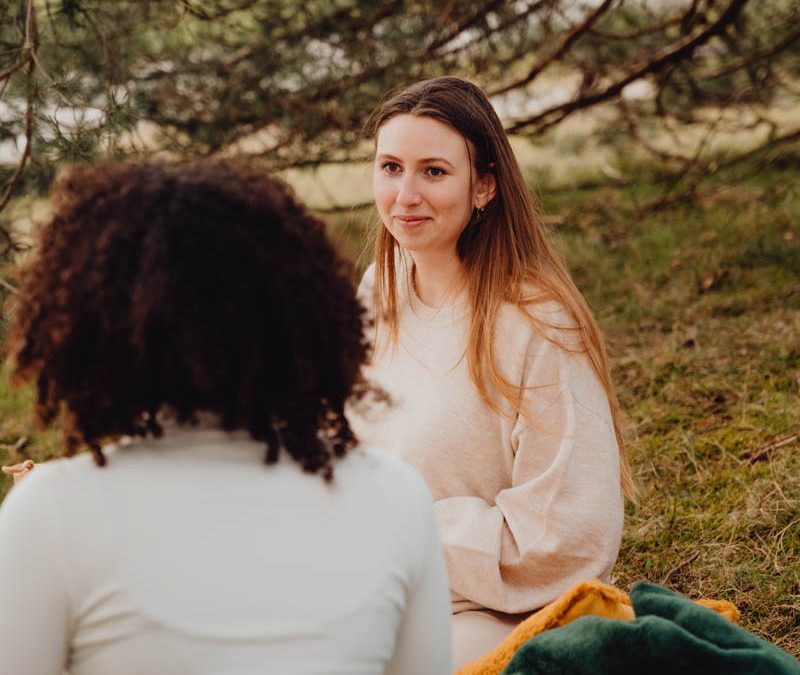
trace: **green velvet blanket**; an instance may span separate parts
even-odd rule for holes
[[[800,661],[766,641],[755,636],[711,610],[700,606],[683,596],[652,583],[640,582],[631,589],[630,596],[636,618],[629,622],[589,616],[579,618],[566,626],[545,632],[531,639],[518,650],[500,675],[713,675],[800,675]]]

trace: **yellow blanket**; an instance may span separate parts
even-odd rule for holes
[[[580,582],[559,598],[522,621],[506,639],[482,658],[469,664],[458,671],[455,675],[497,675],[508,663],[516,651],[529,639],[547,630],[565,625],[582,616],[597,616],[610,619],[631,620],[635,618],[629,597],[625,592],[596,580]],[[732,622],[738,622],[740,611],[731,603],[726,601],[702,599],[697,603],[716,611]]]

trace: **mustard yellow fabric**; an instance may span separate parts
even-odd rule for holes
[[[479,660],[475,661],[459,670],[455,675],[497,675],[508,663],[516,651],[531,638],[545,631],[565,625],[582,616],[596,616],[609,619],[624,620],[631,620],[635,618],[629,595],[623,591],[596,580],[580,582],[557,599],[520,623],[505,640]],[[702,599],[697,603],[716,611],[733,623],[737,623],[740,615],[736,606],[727,601]]]

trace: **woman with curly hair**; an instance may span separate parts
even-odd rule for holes
[[[17,380],[36,382],[36,409],[44,423],[61,416],[68,430],[68,456],[85,446],[89,453],[43,464],[13,490],[0,508],[0,577],[14,580],[0,603],[0,651],[4,672],[85,675],[283,672],[429,674],[450,673],[450,632],[445,571],[429,493],[413,469],[377,450],[359,447],[343,412],[345,401],[368,390],[359,375],[366,351],[349,265],[332,249],[321,223],[307,214],[282,184],[254,170],[230,163],[209,162],[173,167],[155,164],[109,165],[74,169],[58,181],[53,194],[54,215],[42,231],[38,254],[27,267],[9,343]]]
[[[374,194],[379,217],[374,264],[367,270],[359,292],[376,317],[375,352],[368,374],[392,399],[387,407],[365,399],[354,405],[350,421],[361,438],[382,441],[419,470],[433,492],[451,588],[456,666],[473,659],[500,642],[524,615],[554,600],[576,582],[592,578],[608,579],[619,550],[623,520],[623,495],[633,492],[603,340],[583,297],[549,244],[501,122],[482,90],[457,77],[443,77],[417,83],[388,98],[374,113],[371,126],[375,137]]]

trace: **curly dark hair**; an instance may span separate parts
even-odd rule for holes
[[[357,442],[343,413],[348,397],[361,397],[366,389],[360,373],[368,349],[362,331],[362,309],[354,294],[352,265],[337,253],[326,235],[323,223],[308,214],[283,183],[243,164],[216,160],[173,166],[158,163],[106,164],[73,168],[58,180],[52,193],[53,216],[41,231],[38,254],[22,272],[22,291],[9,338],[16,381],[37,381],[37,416],[47,424],[64,409],[68,426],[67,456],[87,445],[100,465],[106,463],[100,445],[109,438],[163,433],[157,415],[166,411],[180,423],[192,423],[199,412],[217,413],[225,430],[246,429],[254,439],[266,441],[266,463],[274,463],[283,447],[306,471],[332,477],[332,460],[345,454]]]

